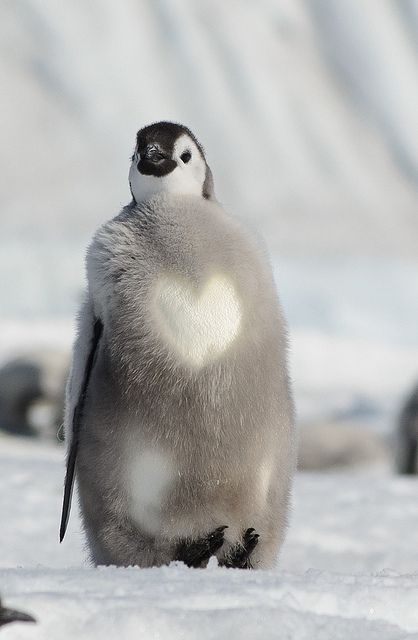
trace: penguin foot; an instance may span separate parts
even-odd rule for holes
[[[242,543],[236,545],[224,560],[219,563],[223,566],[230,568],[251,569],[252,565],[250,556],[257,545],[259,538],[259,534],[256,533],[254,528],[249,528],[244,532]]]
[[[227,527],[227,525],[217,528],[205,538],[203,538],[193,541],[182,541],[177,547],[175,559],[184,562],[188,567],[198,568],[208,561],[210,557],[216,553],[220,549],[224,542],[224,532]]]

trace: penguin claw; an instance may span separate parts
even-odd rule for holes
[[[210,557],[216,553],[222,546],[224,542],[224,532],[228,525],[224,525],[217,528],[209,534],[206,538],[202,538],[194,541],[183,541],[178,545],[175,560],[179,560],[183,562],[189,567],[198,568],[208,561]]]
[[[243,537],[243,544],[249,556],[258,543],[258,540],[260,536],[258,533],[256,533],[254,528],[250,528],[246,530],[246,531]]]
[[[252,565],[250,557],[258,543],[260,535],[252,527],[247,529],[243,535],[242,543],[235,546],[229,554],[220,564],[228,568],[233,568],[248,569],[252,568]]]

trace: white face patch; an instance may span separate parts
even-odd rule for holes
[[[239,333],[242,314],[240,301],[232,283],[227,277],[220,274],[211,277],[200,291],[196,291],[191,282],[174,275],[161,276],[157,283],[154,303],[158,323],[163,337],[167,343],[185,363],[199,367],[215,359],[227,350]]]
[[[173,151],[172,159],[177,163],[177,167],[167,175],[160,177],[141,174],[138,170],[137,166],[139,159],[137,152],[135,154],[129,172],[129,180],[133,196],[138,203],[146,200],[153,196],[161,193],[201,195],[206,175],[206,164],[198,148],[192,139],[186,134],[182,134],[175,143]],[[191,154],[188,162],[183,162],[182,157],[187,152]]]
[[[162,510],[162,503],[169,487],[175,476],[173,465],[168,456],[161,452],[151,449],[147,449],[132,458],[127,479],[130,498],[130,515],[147,533],[154,534],[161,528]]]

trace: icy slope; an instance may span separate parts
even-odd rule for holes
[[[202,0],[128,0],[122,4],[107,0],[93,0],[86,5],[45,0],[2,2],[0,10],[0,77],[3,88],[0,203],[3,233],[15,237],[19,229],[37,240],[31,251],[47,250],[51,238],[68,246],[77,242],[101,220],[111,217],[129,197],[127,181],[128,159],[138,127],[155,119],[168,118],[186,122],[205,143],[222,202],[249,218],[268,236],[271,245],[289,251],[365,251],[413,254],[418,231],[417,206],[418,151],[416,134],[418,105],[418,64],[416,54],[417,15],[414,0],[395,3],[384,0],[348,0],[342,4],[334,0],[254,0],[245,3]]]
[[[0,442],[2,481],[0,488],[0,512],[5,515],[0,530],[0,588],[8,604],[30,611],[40,619],[37,626],[11,626],[1,632],[5,639],[29,638],[92,639],[106,638],[213,639],[330,639],[398,640],[418,637],[418,559],[416,547],[418,485],[416,481],[396,478],[381,473],[372,475],[300,475],[296,478],[294,512],[278,570],[254,573],[219,569],[212,562],[207,571],[191,570],[180,564],[151,570],[105,568],[93,569],[85,564],[76,510],[72,513],[71,526],[63,545],[58,545],[58,523],[63,472],[62,451],[4,438]]]
[[[287,256],[321,256],[322,264],[308,264],[308,272],[318,276],[311,296],[318,310],[323,302],[314,299],[324,271],[333,274],[339,292],[340,256],[352,256],[344,271],[358,271],[352,282],[373,296],[375,284],[386,289],[389,305],[401,309],[391,292],[406,291],[416,279],[416,248],[418,243],[417,146],[418,111],[417,12],[415,0],[345,0],[251,0],[247,2],[212,0],[94,0],[82,4],[48,0],[19,0],[0,3],[0,81],[3,86],[0,125],[0,297],[3,315],[74,315],[83,281],[82,254],[96,225],[114,215],[129,198],[127,175],[130,155],[138,127],[155,119],[170,118],[188,123],[205,144],[221,201],[231,210],[248,219],[280,257],[281,288],[298,293],[305,271],[287,269]],[[381,257],[364,275],[356,263],[358,254]],[[399,313],[412,326],[416,325],[412,290],[410,305]]]

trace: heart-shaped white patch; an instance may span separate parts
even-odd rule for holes
[[[213,275],[200,290],[196,291],[192,283],[175,275],[166,274],[160,277],[157,283],[155,301],[155,309],[161,332],[168,345],[187,363],[199,367],[214,359],[224,352],[238,335],[241,319],[241,305],[236,292],[230,280],[224,275]]]

